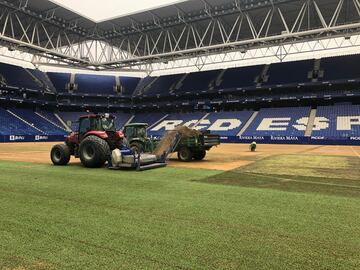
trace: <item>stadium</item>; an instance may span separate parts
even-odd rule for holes
[[[360,54],[360,0],[164,0],[150,1],[0,0],[0,269],[250,269],[360,269]]]

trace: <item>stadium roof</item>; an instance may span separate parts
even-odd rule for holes
[[[96,22],[97,18],[89,19],[90,15],[76,8],[74,0],[63,2],[61,6],[54,1],[42,0],[18,0],[8,1],[0,0],[0,37],[1,45],[6,46],[11,50],[19,50],[34,54],[34,63],[51,64],[64,64],[98,70],[128,68],[152,69],[154,64],[166,63],[183,59],[195,58],[199,62],[204,62],[203,58],[216,54],[238,52],[244,53],[256,48],[267,48],[278,46],[273,54],[282,54],[288,50],[283,45],[301,43],[339,36],[347,38],[360,33],[360,0],[200,0],[178,1],[174,4],[163,6],[161,1],[155,1],[162,6],[136,13],[130,10],[117,14],[121,17],[101,11],[105,15],[103,19],[110,15],[108,20]],[[76,12],[62,6],[71,3]],[[81,1],[85,6],[92,1]],[[113,5],[113,11],[117,10],[118,5]]]
[[[83,0],[50,0],[50,1],[78,14],[95,22],[98,23],[121,17],[133,15],[137,13],[143,12],[157,8],[168,6],[172,4],[176,4],[187,0],[158,0],[154,1],[144,0],[120,0],[122,1],[114,0],[108,0],[104,1],[94,0],[87,0],[85,5]]]

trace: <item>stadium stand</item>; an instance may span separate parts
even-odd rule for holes
[[[310,107],[300,107],[298,108],[271,108],[261,109],[256,117],[248,128],[243,135],[246,136],[304,136],[307,124],[311,109]]]
[[[137,86],[140,81],[140,78],[132,77],[126,77],[122,76],[121,78],[120,76],[121,94],[127,96],[132,96]]]
[[[144,79],[148,82],[148,83],[144,85],[144,87],[141,92],[145,95],[149,96],[162,95],[169,95],[171,91],[175,91],[175,88],[180,79],[185,75],[183,74],[176,74],[174,75],[166,75],[158,77],[148,77]]]
[[[75,132],[78,128],[78,124],[77,122],[80,116],[88,114],[85,112],[58,112],[58,114],[66,124],[71,121],[71,129]],[[129,121],[132,116],[131,114],[123,113],[114,113],[112,114],[116,117],[115,122],[117,129],[122,129],[125,124]]]
[[[118,129],[122,129],[125,124],[129,121],[132,116],[131,114],[123,113],[114,113],[116,114],[112,114],[116,117],[115,120],[115,124],[117,128]]]
[[[39,134],[39,131],[28,125],[4,109],[0,107],[0,134],[3,135],[10,135],[8,136],[17,135],[34,135]]]
[[[132,120],[131,119],[131,123],[147,123],[149,126],[150,127],[152,126],[160,120],[164,118],[167,114],[158,112],[154,112],[150,113],[142,113],[136,114]]]
[[[321,106],[317,108],[317,112],[313,129],[312,136],[318,137],[322,137],[336,139],[346,138],[353,137],[360,137],[360,105],[338,105],[336,106]]]
[[[6,82],[7,85],[21,88],[26,88],[31,89],[38,90],[41,88],[40,87],[31,76],[25,69],[19,66],[12,65],[4,63],[0,63],[0,74],[5,78]]]
[[[196,72],[187,74],[187,75],[183,81],[181,86],[178,90],[174,91],[178,94],[183,93],[195,93],[205,91],[205,92],[214,87],[214,84],[217,77],[220,74],[221,70],[209,70],[211,71]]]
[[[255,86],[255,80],[257,76],[259,76],[264,68],[264,65],[255,65],[257,66],[252,66],[236,68],[231,68],[226,70],[222,77],[222,80],[220,85],[219,88],[225,89],[238,88],[251,87]]]
[[[347,140],[360,138],[359,117],[360,113],[358,105],[322,106],[345,102],[358,104],[360,96],[359,78],[360,74],[360,55],[345,56],[289,62],[188,73],[141,78],[61,73],[52,72],[44,73],[36,69],[27,69],[17,66],[0,63],[0,76],[3,80],[0,90],[0,102],[6,106],[17,107],[11,110],[16,116],[2,109],[2,124],[14,119],[15,126],[9,128],[2,127],[2,135],[8,135],[14,132],[29,135],[41,134],[53,136],[67,134],[63,124],[53,113],[45,109],[39,110],[43,106],[62,111],[58,114],[65,122],[71,120],[73,130],[77,130],[76,122],[83,111],[89,110],[104,111],[133,111],[134,113],[116,113],[117,125],[120,130],[127,121],[149,123],[149,135],[160,136],[168,129],[177,124],[185,124],[218,134],[225,138],[241,138],[288,136],[303,138],[308,137],[312,140]],[[314,110],[318,105],[313,129],[307,128],[307,123],[310,113],[310,107],[296,107],[312,104]],[[75,83],[74,92],[69,92],[68,87],[71,80]],[[185,111],[188,113],[166,113],[165,107],[171,111]],[[38,113],[28,109],[22,109],[24,104],[28,107],[32,106]],[[190,112],[194,110],[202,109],[210,112]],[[151,113],[141,113],[145,109],[152,109]],[[319,71],[319,77],[314,77],[314,70]],[[253,113],[254,108],[264,108]],[[295,106],[289,109],[281,106]],[[274,108],[269,108],[270,101]],[[306,128],[308,132],[304,135]]]
[[[55,93],[56,91],[56,89],[51,81],[47,75],[43,72],[37,69],[26,69],[31,73],[40,81],[42,85],[45,89],[45,90],[50,91]]]
[[[48,72],[47,74],[57,91],[58,92],[68,92],[68,89],[67,91],[66,87],[70,82],[70,78],[71,74],[69,73],[64,73]]]
[[[115,77],[113,76],[94,75],[88,74],[76,74],[75,77],[75,84],[77,85],[77,89],[74,93],[78,93],[95,94],[93,95],[101,94],[105,95],[110,94],[115,94],[115,92],[114,88],[116,85]]]
[[[24,120],[32,126],[40,130],[45,134],[50,135],[64,135],[68,134],[64,130],[41,117],[31,110],[27,109],[21,109],[17,108],[15,109],[10,109],[10,111],[17,115],[19,117]]]
[[[221,136],[237,136],[241,130],[250,118],[254,112],[252,111],[240,111],[236,112],[215,112],[211,113],[202,121],[196,127],[201,130],[208,130]],[[203,126],[203,128],[199,127]]]
[[[140,80],[135,89],[133,93],[133,96],[142,96],[145,89],[155,78],[156,77],[152,77],[148,76]]]
[[[314,60],[305,60],[303,61],[287,62],[271,64],[268,73],[269,78],[266,84],[273,85],[279,85],[295,83],[301,83],[310,82],[310,79],[308,77],[308,73],[313,70],[314,66]],[[286,74],[286,76],[283,75]]]
[[[322,58],[320,64],[321,62],[321,68],[324,72],[323,80],[334,81],[339,80],[341,81],[351,79],[360,79],[360,55],[348,55],[346,56],[334,57]]]
[[[190,127],[194,127],[205,115],[206,117],[206,113],[202,112],[196,112],[192,113],[174,113],[170,114],[164,119],[149,129],[149,134],[155,136],[162,136],[166,131],[170,130],[179,125],[185,125]]]
[[[49,111],[45,111],[43,110],[37,113],[37,114],[45,118],[56,126],[64,130],[66,130],[66,129],[63,124],[64,123],[61,123],[59,119],[55,116],[55,114]]]
[[[79,117],[87,113],[83,112],[58,112],[58,114],[66,124],[70,124],[71,122],[71,126],[68,126],[74,131],[76,131],[78,129],[78,125],[77,120],[78,122]]]

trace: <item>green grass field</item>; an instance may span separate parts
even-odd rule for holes
[[[360,159],[345,157],[325,157],[288,155],[268,158],[257,162],[252,165],[227,172],[203,170],[166,168],[143,172],[112,171],[104,169],[86,169],[79,166],[57,167],[46,165],[11,162],[0,162],[0,269],[240,269],[360,269]]]

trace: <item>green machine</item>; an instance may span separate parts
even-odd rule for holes
[[[171,152],[177,152],[179,160],[188,162],[194,160],[200,160],[204,159],[206,155],[206,151],[210,150],[214,146],[220,145],[220,136],[211,134],[208,132],[202,132],[198,131],[190,135],[184,135],[184,133],[179,132],[178,141],[174,144],[173,149],[170,149]],[[153,138],[148,137],[147,132],[148,124],[144,123],[133,123],[125,125],[123,132],[131,148],[136,152],[153,152],[161,141],[161,139]]]

